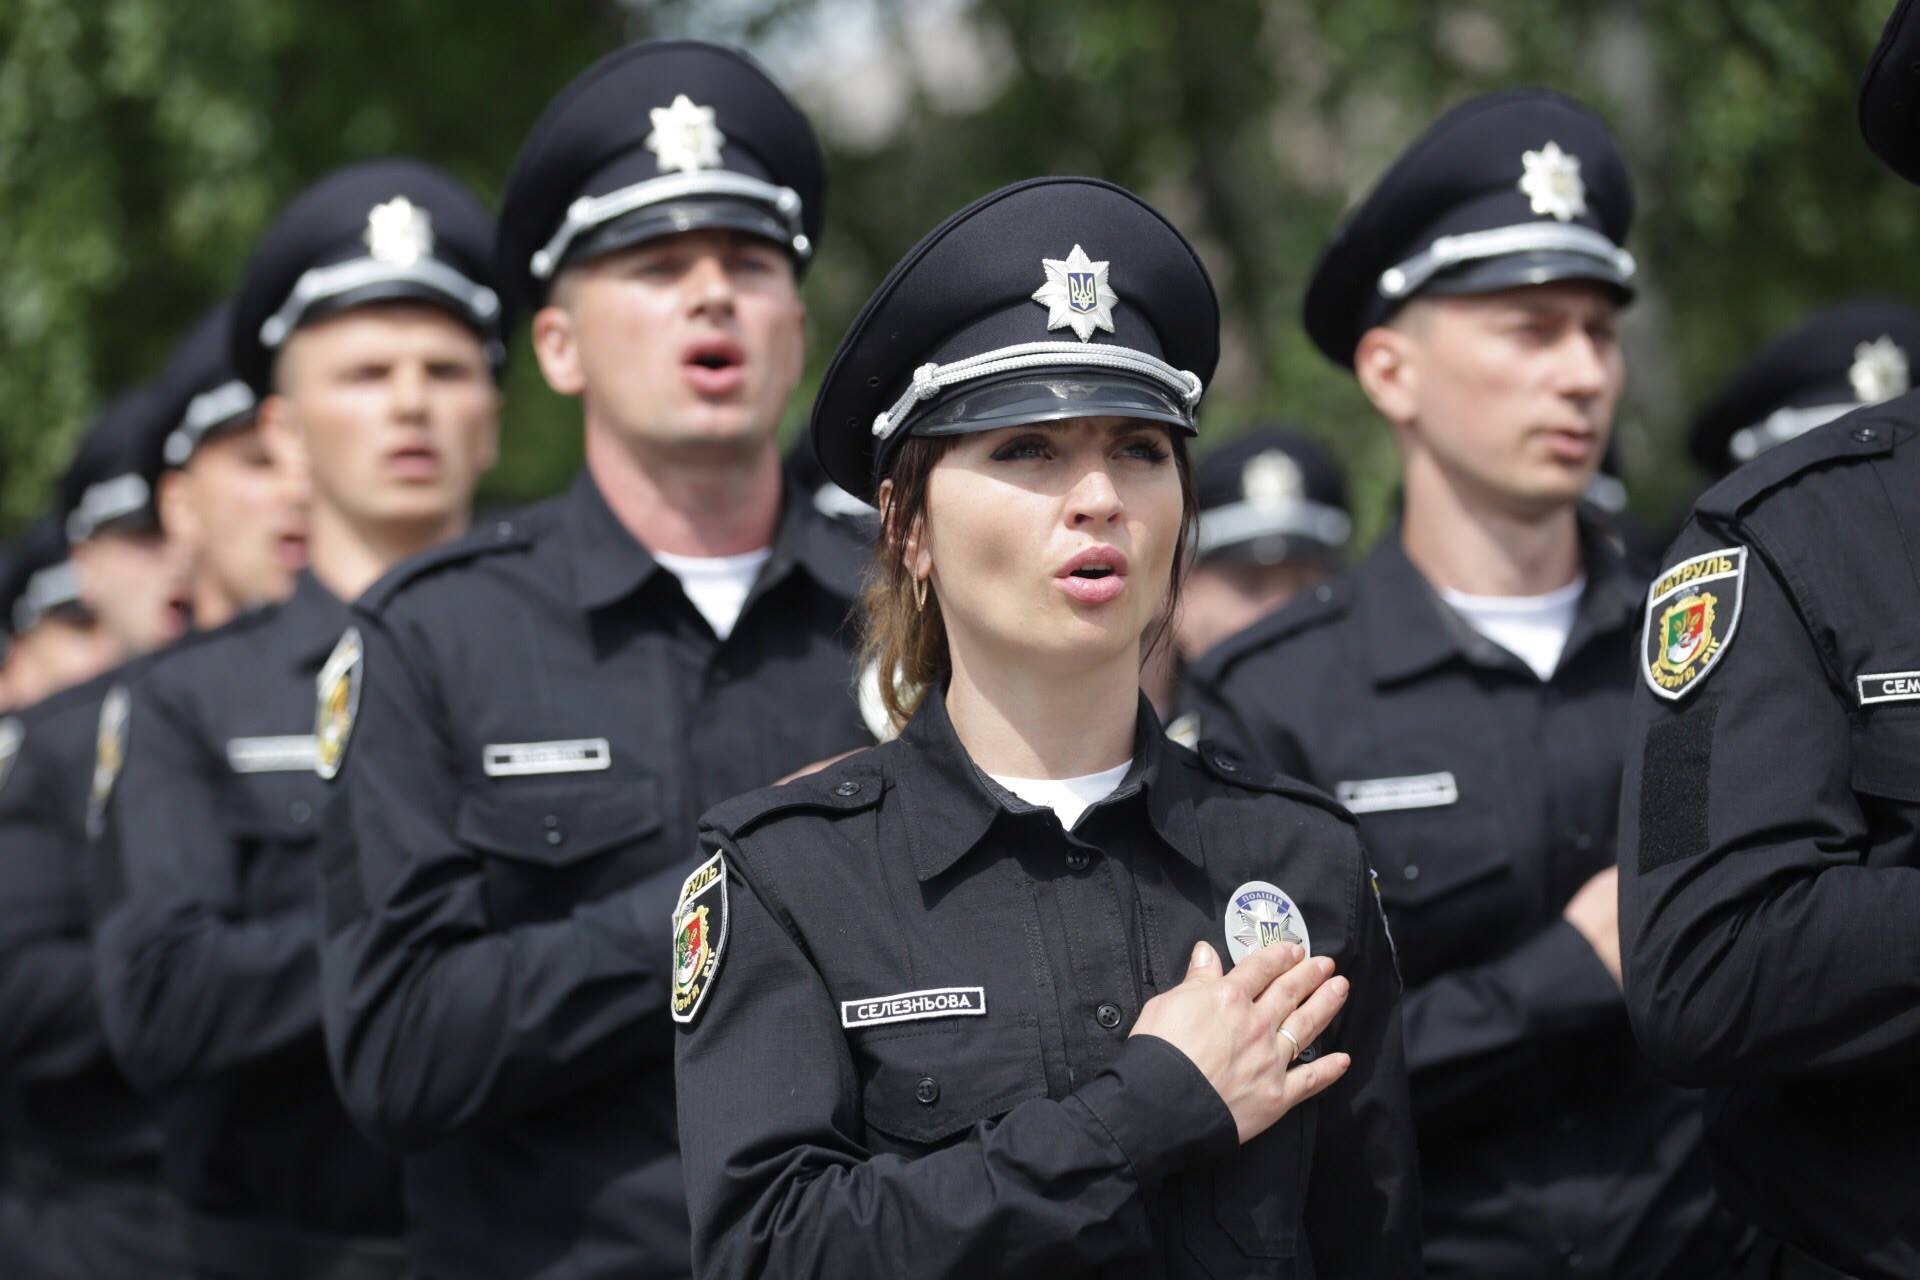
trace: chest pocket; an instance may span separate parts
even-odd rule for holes
[[[1037,1023],[1027,1015],[1013,1015],[1002,1021],[968,1017],[947,1025],[907,1024],[896,1029],[851,1032],[863,1076],[863,1110],[872,1150],[911,1154],[958,1137],[982,1121],[1000,1117],[1022,1101],[1048,1096]]]
[[[455,817],[455,838],[482,853],[490,906],[503,924],[552,919],[570,912],[579,902],[626,887],[641,875],[688,851],[658,848],[664,820],[654,778],[649,775],[616,776],[597,772],[590,781],[540,782],[519,779],[495,780],[462,795]],[[619,856],[651,840],[640,856]]]
[[[1858,791],[1893,800],[1920,803],[1920,703],[1905,707],[1893,706],[1871,709],[1863,723],[1857,723],[1852,734],[1852,785]]]
[[[1294,1267],[1250,1266],[1250,1260],[1290,1260],[1299,1256],[1300,1226],[1311,1164],[1317,1109],[1311,1102],[1294,1108],[1281,1121],[1230,1158],[1184,1177],[1182,1216],[1187,1225],[1188,1246],[1211,1276],[1296,1275]]]
[[[1366,813],[1358,816],[1362,840],[1377,870],[1379,889],[1398,943],[1403,974],[1412,985],[1443,968],[1470,961],[1489,944],[1503,948],[1520,910],[1519,887],[1495,813],[1469,795],[1453,805]]]
[[[242,784],[222,788],[221,821],[238,853],[241,898],[250,913],[263,914],[313,902],[317,874],[313,860],[322,807],[313,775],[288,775],[245,780]]]

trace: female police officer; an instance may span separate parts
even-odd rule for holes
[[[1350,820],[1318,792],[1167,741],[1138,690],[1142,650],[1165,630],[1193,504],[1184,440],[1217,355],[1218,307],[1205,270],[1180,234],[1130,193],[1090,179],[1041,179],[985,196],[931,233],[890,273],[840,346],[813,413],[814,443],[831,478],[887,512],[867,603],[869,657],[896,676],[882,691],[902,737],[803,779],[719,805],[702,824],[706,862],[686,881],[674,917],[679,1110],[697,1272],[710,1276],[1068,1274],[1328,1277],[1414,1274],[1416,1190],[1391,949]]]

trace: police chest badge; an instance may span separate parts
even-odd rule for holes
[[[673,958],[673,986],[671,1016],[676,1022],[691,1023],[702,1004],[715,975],[726,944],[728,927],[726,869],[723,855],[717,853],[686,878],[672,916]]]
[[[1306,954],[1311,955],[1310,935],[1303,916],[1290,896],[1273,884],[1265,881],[1252,881],[1242,885],[1230,896],[1225,915],[1225,934],[1230,956],[1237,963],[1256,951],[1282,943],[1298,944]]]
[[[316,681],[316,706],[314,769],[321,778],[332,781],[339,773],[357,712],[364,666],[364,650],[359,629],[350,626],[341,637],[325,663]]]
[[[102,829],[109,800],[125,759],[130,711],[130,695],[125,685],[114,685],[103,699],[96,735],[96,754],[86,817],[86,830],[89,837],[97,837]]]
[[[1740,617],[1747,560],[1746,547],[1732,547],[1707,552],[1678,563],[1662,573],[1651,588],[1643,633],[1643,673],[1651,690],[1662,699],[1677,700],[1686,695],[1719,662],[1733,638]]]
[[[0,720],[0,790],[4,790],[8,778],[25,736],[24,726],[18,718],[8,717]]]

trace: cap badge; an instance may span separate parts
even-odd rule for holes
[[[1523,175],[1518,184],[1520,192],[1529,198],[1533,214],[1550,216],[1564,223],[1586,213],[1585,190],[1578,157],[1562,151],[1556,142],[1550,141],[1540,150],[1523,152]]]
[[[1296,461],[1281,450],[1267,450],[1248,460],[1242,471],[1242,489],[1245,500],[1256,507],[1270,509],[1288,506],[1299,499],[1304,491],[1304,479]]]
[[[644,141],[644,146],[656,154],[659,171],[695,172],[702,169],[719,168],[723,165],[721,150],[727,140],[717,126],[715,109],[695,104],[685,93],[676,96],[669,107],[649,109],[652,131]]]
[[[1295,902],[1278,886],[1266,881],[1251,881],[1241,885],[1230,897],[1225,916],[1225,935],[1231,957],[1237,963],[1256,952],[1281,943],[1295,943],[1311,956],[1310,937],[1306,923]]]
[[[1064,260],[1042,259],[1047,281],[1030,297],[1048,308],[1048,331],[1071,327],[1081,342],[1089,341],[1095,328],[1108,332],[1115,331],[1111,311],[1119,299],[1108,283],[1109,261],[1090,261],[1081,246],[1076,244]]]
[[[1910,368],[1907,353],[1889,336],[1883,336],[1871,342],[1859,344],[1855,350],[1855,358],[1847,374],[1857,400],[1864,405],[1878,404],[1905,394],[1910,388]]]
[[[371,256],[377,261],[391,266],[406,267],[433,254],[434,235],[428,210],[414,204],[403,195],[376,206],[369,212],[364,238]]]

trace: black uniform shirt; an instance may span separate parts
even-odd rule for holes
[[[124,765],[111,794],[97,856],[120,869],[126,896],[103,920],[97,939],[99,989],[112,1042],[133,1079],[162,1097],[168,1180],[188,1203],[207,1213],[355,1236],[398,1236],[403,1223],[397,1165],[356,1133],[332,1087],[321,1033],[317,953],[317,832],[324,787],[313,768],[314,689],[317,672],[347,621],[347,607],[307,574],[289,599],[192,638],[154,658],[132,682]]]
[[[1560,913],[1577,890],[1611,861],[1631,671],[1627,658],[1642,586],[1601,535],[1584,525],[1581,543],[1588,581],[1558,667],[1548,681],[1447,609],[1406,555],[1395,528],[1354,572],[1312,592],[1221,645],[1191,672],[1205,734],[1227,737],[1282,770],[1326,788],[1354,810],[1375,863],[1406,982],[1405,1034],[1426,1193],[1426,1264],[1433,1275],[1496,1277],[1696,1275],[1719,1245],[1700,1137],[1700,1100],[1654,1078],[1634,1049],[1620,992],[1593,949]]]
[[[1701,499],[1671,554],[1676,565],[1703,556],[1724,573],[1653,608],[1654,642],[1671,607],[1715,596],[1712,663],[1672,700],[1643,685],[1636,696],[1622,809],[1622,927],[1629,1010],[1650,1058],[1677,1079],[1713,1087],[1708,1140],[1725,1199],[1764,1231],[1850,1274],[1880,1280],[1920,1275],[1920,396],[1911,395],[1820,428],[1747,464]]]
[[[666,935],[675,892],[693,861],[696,815],[717,801],[870,741],[853,696],[851,613],[863,552],[805,501],[787,502],[773,548],[728,639],[720,642],[680,586],[618,522],[585,472],[567,494],[395,570],[355,605],[364,647],[363,683],[340,774],[342,842],[328,873],[323,965],[330,1045],[349,1106],[369,1130],[406,1149],[413,1257],[426,1277],[687,1275],[687,1226],[672,1095]]]
[[[85,831],[103,700],[128,671],[125,667],[55,695],[12,716],[20,736],[11,762],[0,775],[0,1079],[13,1094],[15,1139],[29,1157],[73,1172],[158,1174],[159,1137],[150,1105],[135,1093],[112,1058],[95,996],[90,920],[101,891],[90,871]]]
[[[1359,843],[1342,813],[1312,789],[1259,777],[1227,756],[1200,757],[1165,740],[1143,700],[1132,767],[1117,790],[1064,833],[1053,813],[1005,794],[974,768],[937,697],[929,699],[901,739],[789,785],[738,798],[708,814],[702,845],[725,864],[704,928],[723,944],[678,1044],[679,1109],[699,1275],[717,1277],[1070,1275],[1404,1277],[1416,1270],[1417,1196],[1392,958]],[[1350,1051],[1354,1065],[1342,1080],[1242,1148],[1226,1106],[1194,1066],[1162,1039],[1127,1036],[1146,999],[1181,982],[1195,941],[1205,938],[1226,959],[1230,899],[1260,880],[1291,896],[1315,954],[1331,956],[1354,985],[1345,1009],[1313,1049]]]

